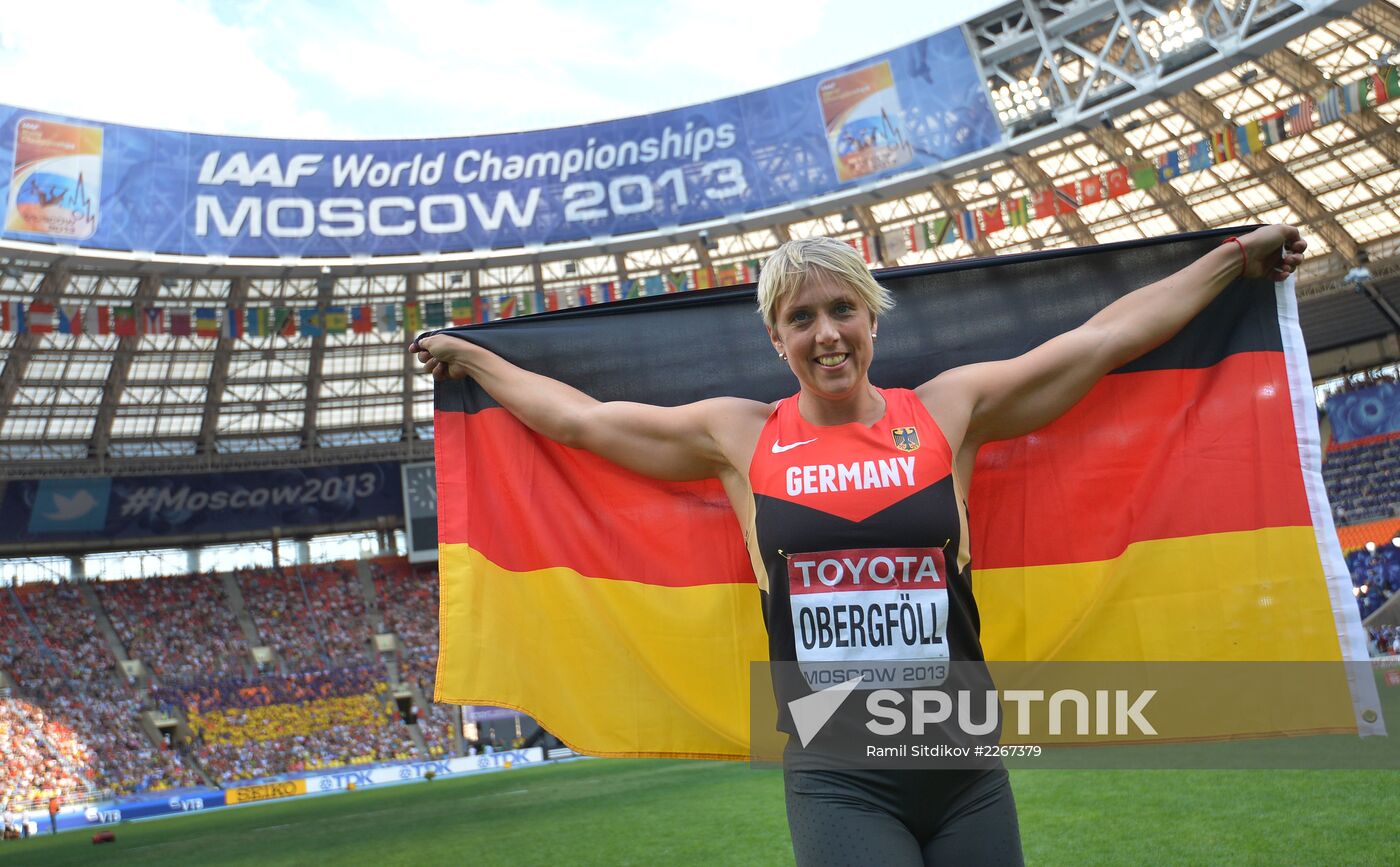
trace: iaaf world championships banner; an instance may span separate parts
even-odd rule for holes
[[[194,255],[259,256],[330,256],[432,253],[556,243],[645,232],[742,214],[835,192],[895,174],[924,169],[996,142],[1001,134],[960,31],[950,29],[876,56],[787,84],[722,100],[637,117],[566,128],[466,138],[359,142],[261,139],[182,133],[78,120],[0,105],[0,199],[5,209],[0,237],[94,248]]]
[[[369,521],[381,516],[399,515],[403,507],[399,466],[392,463],[369,463],[337,466],[298,468],[265,471],[142,477],[58,479],[9,482],[0,505],[0,544],[91,539],[141,539],[190,534],[222,534]]]

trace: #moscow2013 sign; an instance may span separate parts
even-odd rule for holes
[[[546,245],[652,232],[749,214],[929,170],[954,157],[991,145],[1001,134],[961,32],[955,28],[826,72],[749,94],[643,116],[558,129],[449,139],[366,141],[274,140],[186,133],[107,124],[0,105],[0,238],[86,248],[188,255],[279,257],[423,254]]]
[[[254,534],[281,528],[288,530],[370,523],[379,517],[399,514],[403,507],[399,466],[383,462],[252,471],[160,476],[130,476],[12,481],[0,499],[0,546],[66,541],[119,539],[133,544],[141,540],[153,542],[173,536],[216,536],[229,533]]]

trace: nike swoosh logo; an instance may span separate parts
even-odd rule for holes
[[[815,442],[816,438],[797,442],[786,445],[781,445],[775,440],[771,449],[773,454],[779,454],[800,446]]]

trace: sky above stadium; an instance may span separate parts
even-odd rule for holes
[[[139,0],[133,3],[71,1],[63,3],[8,3],[0,23],[0,103],[103,121],[200,132],[280,137],[411,138],[507,132],[607,120],[707,101],[783,83],[907,43],[1004,4],[1005,0],[930,3],[926,0],[706,0],[702,2],[647,2],[643,0],[336,0]]]

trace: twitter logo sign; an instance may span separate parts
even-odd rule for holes
[[[111,479],[64,479],[40,481],[28,527],[30,533],[58,533],[80,531],[100,531],[105,528],[111,484]]]

